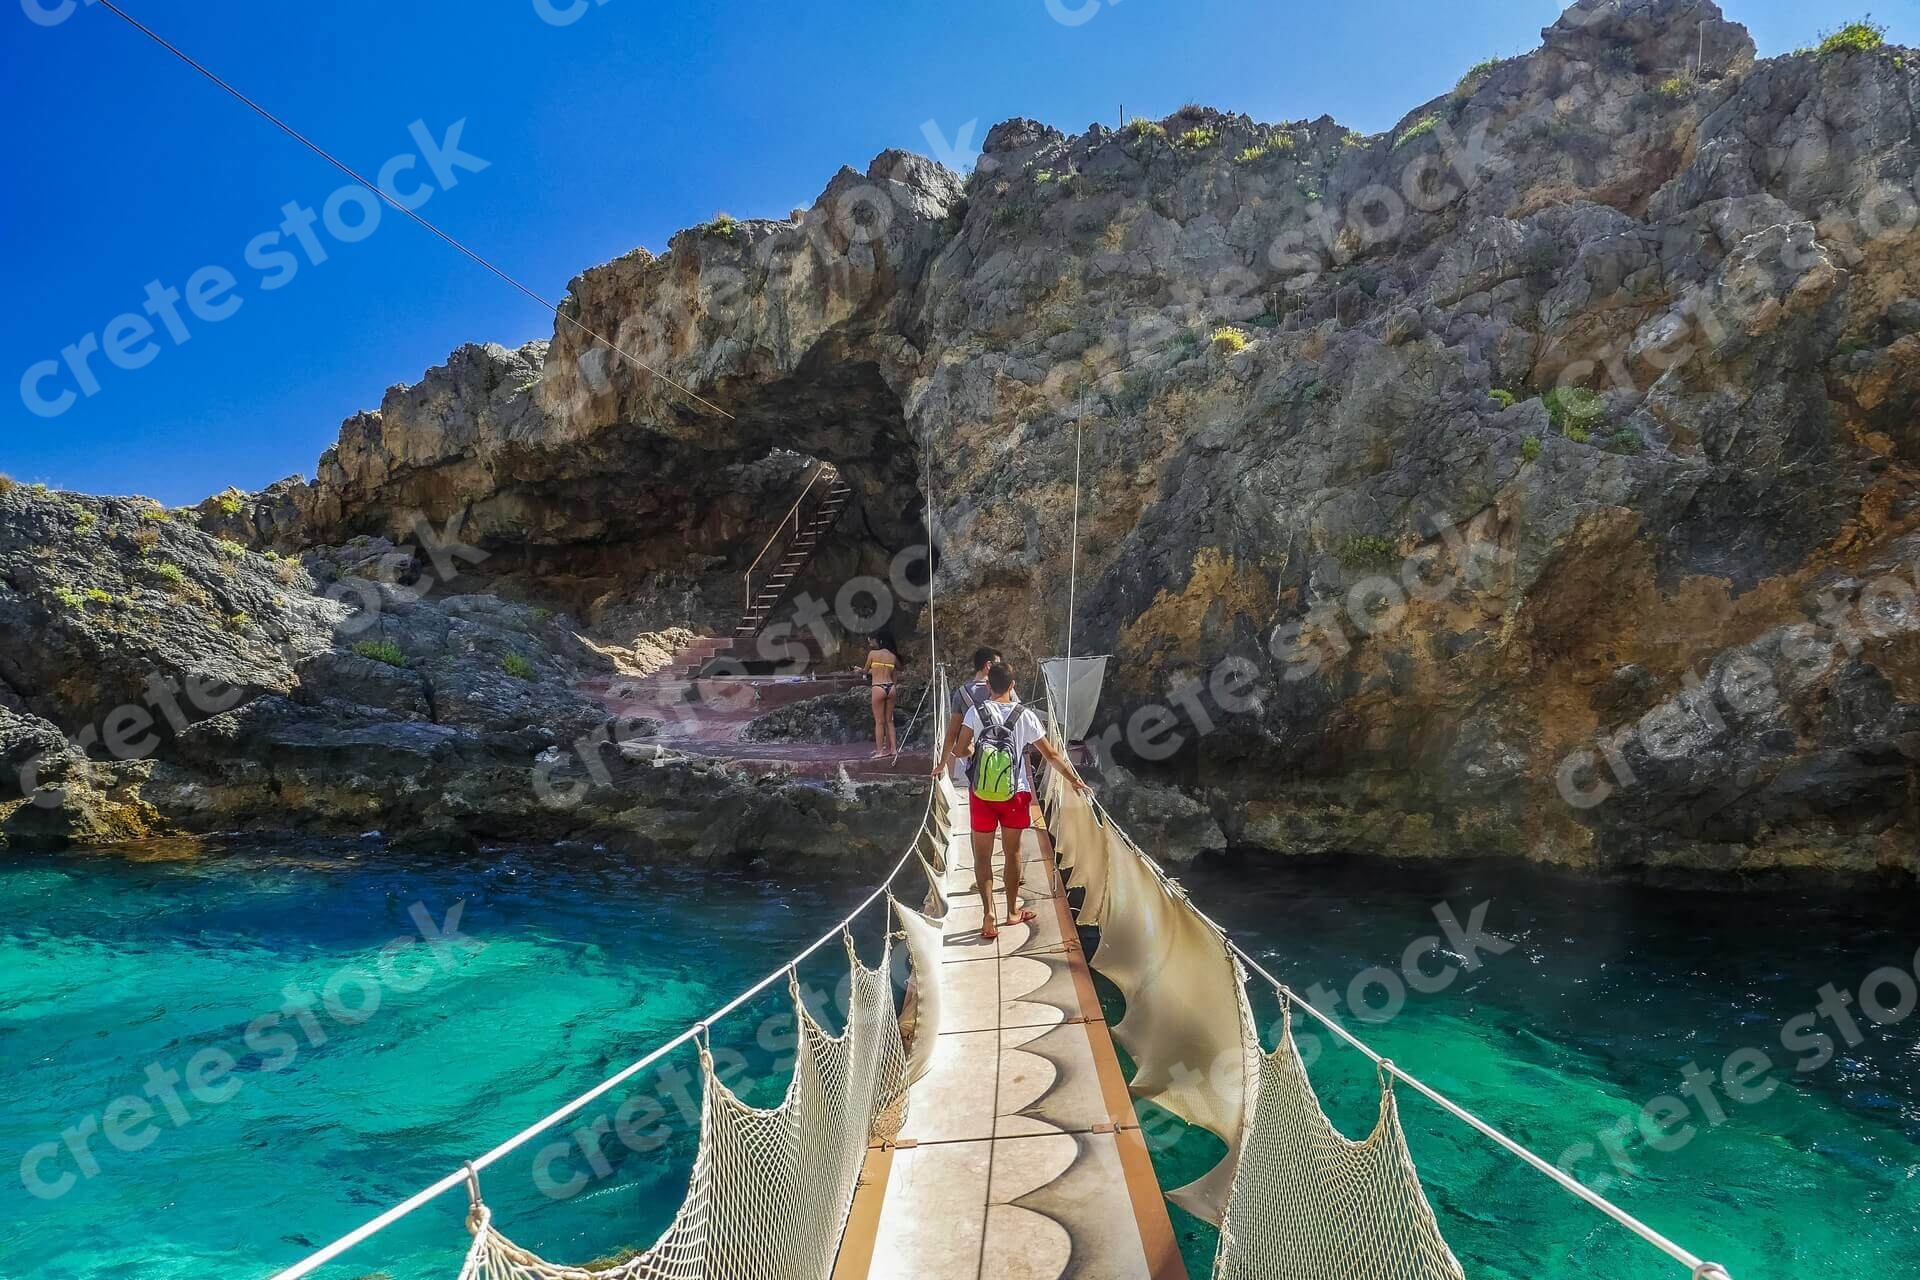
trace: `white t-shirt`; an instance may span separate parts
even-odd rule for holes
[[[989,703],[993,709],[989,714],[996,716],[1012,730],[1015,743],[1015,791],[1031,793],[1035,790],[1027,753],[1033,744],[1046,738],[1046,727],[1031,709],[1015,703]],[[980,707],[969,707],[963,721],[964,728],[972,732],[976,752],[984,724]]]
[[[950,698],[950,710],[953,715],[964,717],[971,707],[991,700],[992,692],[984,679],[970,681],[952,690]],[[957,758],[951,764],[950,775],[955,785],[964,788],[968,781],[967,766],[969,761]],[[1014,701],[1017,705],[1019,700],[1016,693]]]

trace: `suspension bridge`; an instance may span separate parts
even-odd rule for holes
[[[1733,1280],[1724,1268],[1693,1253],[1373,1051],[1242,951],[1093,800],[1050,773],[1021,857],[1022,896],[1036,917],[987,939],[962,795],[946,776],[930,782],[920,830],[885,881],[820,940],[704,1020],[543,1118],[272,1278],[301,1280],[445,1195],[467,1195],[470,1244],[457,1280],[985,1280],[1169,1280],[1187,1275],[1166,1209],[1169,1200],[1221,1228],[1214,1280],[1465,1280],[1424,1193],[1398,1117],[1401,1090],[1414,1093],[1566,1193],[1570,1211],[1599,1213],[1694,1280]],[[701,1061],[700,1141],[686,1200],[652,1249],[594,1271],[521,1248],[488,1206],[480,1175],[665,1058],[689,1050]],[[716,1077],[709,1039],[717,1026],[781,982],[788,985],[800,1031],[797,1061],[783,1101],[771,1110],[749,1106]],[[1375,1064],[1380,1084],[1379,1121],[1363,1141],[1346,1139],[1322,1112],[1291,1032],[1303,1016]],[[1148,1102],[1219,1136],[1228,1151],[1213,1169],[1185,1187],[1161,1188],[1137,1114]],[[799,994],[798,964],[838,945],[845,949],[850,993],[844,1027],[822,1027]],[[886,955],[869,968],[854,950],[852,928],[879,912],[892,917]],[[1275,1046],[1263,1046],[1248,995],[1263,983],[1285,1011]],[[1125,1014],[1110,1026],[1092,982],[1097,971],[1124,997]],[[902,996],[891,977],[892,949],[905,949],[911,977]],[[1134,1063],[1124,1076],[1117,1045]]]
[[[987,940],[960,795],[947,777],[931,780],[918,833],[882,884],[822,938],[709,1017],[272,1278],[298,1280],[356,1251],[441,1197],[465,1194],[469,1243],[457,1280],[1000,1280],[1164,1280],[1187,1275],[1171,1230],[1168,1200],[1221,1228],[1214,1280],[1465,1280],[1426,1197],[1399,1122],[1399,1090],[1416,1094],[1641,1242],[1693,1280],[1733,1280],[1724,1268],[1694,1254],[1378,1054],[1259,966],[1092,800],[1050,774],[1038,815],[1045,828],[1023,846],[1019,873],[1036,918]],[[689,1049],[700,1059],[700,1142],[683,1205],[653,1248],[595,1270],[518,1246],[485,1197],[482,1174],[647,1070]],[[769,1110],[749,1106],[716,1076],[710,1034],[759,996],[786,983],[800,1036],[785,1100]],[[426,219],[110,0],[100,6],[449,246],[699,409],[730,418],[724,409],[636,358]],[[1304,1015],[1375,1064],[1380,1084],[1379,1121],[1363,1141],[1346,1139],[1322,1112],[1291,1034],[1293,1018]],[[1160,1188],[1137,1115],[1149,1103],[1220,1137],[1227,1153],[1196,1182]],[[791,550],[758,581],[746,570],[742,634],[760,625],[844,502],[836,473],[819,472],[825,498],[812,524],[794,512]],[[845,948],[849,997],[844,1027],[823,1027],[800,996],[797,966],[836,945]],[[1073,591],[1076,585],[1081,456],[1077,426],[1065,678],[1047,702],[1056,742],[1063,707],[1071,709]],[[868,968],[853,945],[853,926],[882,912],[892,917],[882,962]],[[1266,985],[1284,1010],[1275,1047],[1264,1047],[1248,999],[1252,983]],[[1097,971],[1124,997],[1125,1016],[1109,1026],[1091,981]],[[927,608],[937,708],[947,705],[930,589]],[[905,948],[912,976],[902,999],[891,977],[893,948]],[[930,456],[924,497],[934,512]],[[1124,1077],[1116,1045],[1135,1065]]]

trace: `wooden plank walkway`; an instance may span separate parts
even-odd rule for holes
[[[912,1090],[907,1124],[895,1146],[871,1151],[834,1280],[1186,1280],[1187,1276],[1057,872],[1035,832],[1023,842],[1025,897],[1039,918],[1030,925],[1003,927],[996,943],[981,939],[982,906],[974,882],[969,838],[964,829],[953,834],[946,885],[953,906],[944,932],[942,1032],[930,1074]]]

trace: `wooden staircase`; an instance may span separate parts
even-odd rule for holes
[[[768,621],[848,505],[852,491],[833,464],[824,461],[816,463],[799,498],[745,573],[744,610],[732,640],[735,650],[744,654]]]

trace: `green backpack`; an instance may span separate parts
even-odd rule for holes
[[[986,702],[975,705],[983,727],[976,740],[969,771],[971,791],[983,800],[1001,802],[1012,799],[1016,793],[1017,758],[1016,741],[1010,718],[1003,718],[998,709],[1004,704]],[[1018,707],[1011,709],[1014,716],[1019,714]]]

